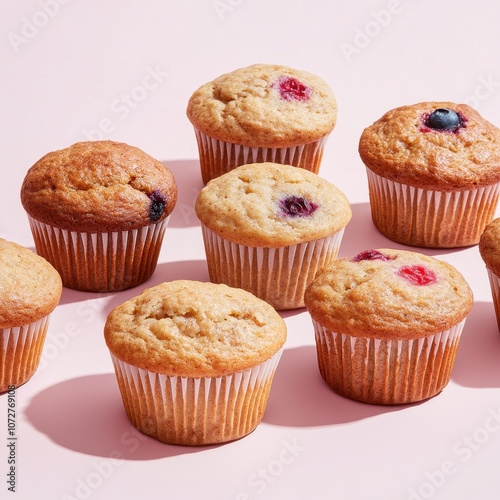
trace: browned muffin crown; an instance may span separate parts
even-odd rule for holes
[[[60,275],[46,260],[29,249],[18,244],[0,238],[0,329],[26,325],[35,322],[51,313],[58,305],[62,292],[62,284]]]
[[[353,336],[393,340],[414,339],[442,332],[457,324],[467,316],[473,306],[473,293],[462,274],[447,262],[415,252],[392,249],[379,249],[362,252],[354,257],[339,259],[325,266],[305,292],[305,305],[315,320],[332,331]]]
[[[88,232],[100,232],[121,231],[139,228],[164,219],[173,211],[177,198],[177,188],[173,175],[167,167],[138,148],[122,143],[111,141],[89,141],[77,143],[65,149],[49,153],[36,162],[27,172],[21,190],[21,201],[28,214],[38,221],[66,230]]]
[[[134,366],[166,375],[193,377],[220,376],[248,369],[266,361],[279,351],[286,339],[286,325],[282,318],[270,305],[244,290],[224,285],[186,280],[177,280],[162,283],[148,289],[113,309],[107,317],[104,332],[106,344],[115,357]]]
[[[255,64],[220,76],[213,81],[205,84],[195,91],[188,102],[187,115],[192,124],[199,130],[208,136],[223,141],[244,145],[248,147],[290,147],[315,141],[329,134],[335,126],[337,118],[337,103],[333,92],[323,79],[308,72],[280,65]]]
[[[496,275],[500,277],[500,218],[496,218],[486,226],[481,236],[479,243],[479,248],[480,254],[487,268]]]
[[[467,105],[448,102],[423,102],[417,104],[399,107],[389,111],[362,132],[359,144],[359,153],[363,162],[370,170],[387,179],[420,188],[438,191],[463,191],[494,184],[500,181],[500,129],[481,117],[479,113]],[[437,110],[448,110],[459,117],[459,126],[451,130],[435,129],[429,126],[429,117]]]

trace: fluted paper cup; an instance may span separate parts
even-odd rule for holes
[[[332,332],[313,319],[319,370],[323,379],[337,393],[352,399],[368,403],[389,405],[410,403],[427,399],[439,393],[448,384],[454,364],[457,350],[465,319],[453,327],[442,332],[421,338],[401,340],[383,340],[353,336]]]
[[[197,140],[202,178],[205,184],[210,180],[219,176],[241,165],[255,163],[271,162],[290,165],[306,169],[315,173],[319,172],[325,145],[328,135],[316,141],[296,146],[279,148],[263,147],[249,147],[212,138],[201,132],[195,128],[195,134]]]
[[[122,290],[136,286],[147,280],[153,273],[156,267],[165,231],[169,217],[159,222],[137,229],[120,232],[90,233],[64,230],[41,222],[28,215],[29,221],[37,253],[49,261],[60,274],[64,286],[83,291],[108,292]]]
[[[477,244],[484,229],[494,216],[498,201],[499,191],[499,183],[466,191],[442,192],[418,188],[392,181],[366,169],[367,173],[372,219],[379,231],[392,240],[407,245],[433,248],[449,248],[469,246]]]
[[[500,332],[500,280],[499,276],[494,273],[489,269],[487,269],[487,273],[490,285],[491,292],[494,309],[498,328]]]
[[[274,374],[282,352],[280,349],[276,354],[266,361],[250,369],[218,377],[206,377],[196,378],[164,375],[135,367],[111,355],[125,410],[129,419],[138,430],[165,443],[195,446],[228,442],[242,437],[253,431],[262,420],[268,399]]]
[[[284,310],[304,307],[304,292],[319,270],[337,257],[345,228],[327,237],[295,245],[274,248],[245,246],[229,241],[202,225],[202,231],[210,280],[215,283],[223,283],[230,286],[247,290],[270,304],[277,310]]]
[[[16,327],[0,329],[0,393],[7,391],[10,386],[17,387],[25,383],[33,376],[37,369],[40,361],[49,322],[50,315],[49,315],[29,324]]]

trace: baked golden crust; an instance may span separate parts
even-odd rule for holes
[[[185,280],[179,280],[160,284],[145,291],[115,308],[108,316],[104,330],[106,343],[111,352],[119,359],[134,366],[165,375],[193,377],[219,376],[253,367],[271,358],[283,345],[286,339],[286,326],[280,315],[268,304],[246,291],[224,285]]]
[[[480,238],[479,247],[480,254],[487,268],[495,274],[495,275],[500,276],[500,218],[496,218],[486,226]]]
[[[357,261],[351,258],[344,258],[333,262],[321,271],[305,292],[305,304],[313,319],[332,331],[357,337],[385,339],[415,339],[444,331],[457,324],[467,316],[473,306],[473,295],[469,286],[461,274],[451,265],[435,258],[414,252],[389,249],[378,249],[388,260],[377,259]],[[408,266],[419,266],[436,278],[428,284],[420,285],[412,283],[399,274],[401,269],[408,269]]]
[[[29,249],[15,243],[0,238],[0,328],[10,328],[30,324],[50,314],[59,303],[62,292],[62,284],[60,276],[54,268],[44,259]]]
[[[479,115],[480,114],[468,105],[448,102],[423,102],[417,104],[399,107],[389,111],[373,124],[364,130],[359,141],[359,154],[366,167],[380,175],[393,181],[421,188],[438,191],[463,191],[494,184],[500,181],[500,130]],[[447,108],[460,114],[464,119],[464,125],[457,132],[447,131],[437,131],[424,126],[425,118],[437,108]]]
[[[243,245],[261,247],[277,247],[301,243],[326,237],[344,228],[351,218],[352,212],[347,198],[337,187],[314,173],[301,168],[273,163],[255,163],[241,166],[209,182],[200,192],[195,204],[195,211],[202,224],[223,238]],[[280,207],[280,202],[291,196],[304,199],[318,206],[311,215],[301,217],[292,217],[284,215]]]
[[[279,65],[255,64],[220,76],[213,81],[205,84],[195,91],[188,102],[187,115],[192,124],[199,130],[208,136],[224,141],[251,147],[286,147],[304,144],[315,141],[329,134],[335,126],[337,117],[337,105],[334,94],[323,79],[307,72]],[[310,89],[310,95],[304,100],[282,99],[275,85],[283,77],[295,78]]]
[[[161,163],[137,148],[126,144],[112,141],[88,141],[77,143],[65,149],[49,153],[36,162],[27,172],[21,190],[21,201],[28,214],[38,221],[66,230],[86,232],[102,232],[130,230],[145,226],[163,219],[171,213],[177,201],[177,187],[171,171]],[[155,211],[152,218],[151,209]]]

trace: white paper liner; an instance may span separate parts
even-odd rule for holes
[[[438,394],[449,382],[454,363],[460,337],[465,323],[465,319],[453,327],[437,334],[416,339],[400,340],[383,340],[353,336],[332,332],[313,319],[319,370],[322,377],[334,391],[352,399],[377,404],[402,404],[424,400]]]
[[[50,262],[61,275],[64,286],[80,290],[104,292],[121,290],[135,286],[147,280],[155,270],[162,242],[169,218],[142,228],[122,232],[90,233],[64,230],[41,222],[28,215],[37,253]]]
[[[201,171],[204,183],[229,171],[241,165],[253,163],[272,162],[300,167],[318,173],[322,159],[324,148],[328,135],[317,140],[306,144],[283,148],[249,147],[218,140],[206,135],[195,128],[195,133],[198,145]]]
[[[50,315],[49,315],[29,324],[16,327],[0,329],[0,393],[7,391],[9,386],[13,386],[17,387],[28,381],[36,371],[39,364],[49,322]]]
[[[206,227],[202,224],[202,231],[210,280],[215,283],[223,283],[230,286],[247,290],[279,310],[291,309],[304,307],[304,294],[305,290],[315,277],[318,271],[327,264],[336,259],[343,236],[344,228],[327,237],[295,245],[274,248],[264,247],[251,247],[228,241]]]
[[[119,359],[111,353],[113,363],[126,413],[134,426],[142,432],[166,443],[188,445],[201,445],[227,442],[247,435],[261,422],[267,403],[273,377],[282,353],[282,348],[268,360],[250,369],[219,377],[204,377],[198,378],[163,375],[135,367]]]
[[[487,268],[487,272],[490,285],[493,303],[495,313],[497,322],[498,328],[500,332],[500,279],[497,275]]]
[[[500,183],[460,192],[441,192],[417,188],[389,180],[366,168],[367,172],[372,218],[375,225],[385,236],[400,243],[415,246],[441,248],[450,248],[468,246],[477,244],[484,229],[494,216],[498,200]]]

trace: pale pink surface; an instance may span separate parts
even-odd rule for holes
[[[476,247],[451,251],[421,250],[450,262],[463,273],[474,291],[476,303],[466,324],[451,382],[440,395],[424,403],[402,407],[369,406],[342,398],[327,388],[317,369],[312,323],[304,309],[283,314],[290,331],[262,424],[252,434],[236,442],[202,449],[168,446],[137,433],[126,418],[101,330],[110,309],[148,286],[175,278],[208,280],[200,227],[193,211],[194,199],[202,185],[194,133],[184,111],[193,90],[220,74],[258,62],[284,64],[318,74],[332,86],[339,104],[338,123],[327,143],[320,174],[343,190],[352,204],[353,217],[344,234],[339,256],[354,255],[368,248],[399,247],[375,231],[370,216],[365,171],[356,150],[361,131],[392,107],[427,100],[466,101],[496,125],[500,125],[499,2],[410,1],[304,2],[298,0],[174,2],[93,1],[33,0],[5,4],[0,22],[2,74],[0,236],[33,248],[28,222],[20,204],[19,189],[26,170],[45,153],[81,140],[102,138],[123,141],[139,147],[169,166],[179,182],[179,201],[168,226],[156,274],[142,287],[114,294],[92,294],[65,289],[59,306],[53,314],[41,365],[34,377],[16,392],[17,474],[17,499],[138,499],[303,499],[388,500],[498,498],[500,446],[500,344],[486,272]],[[1,395],[0,498],[8,497],[7,398]]]

